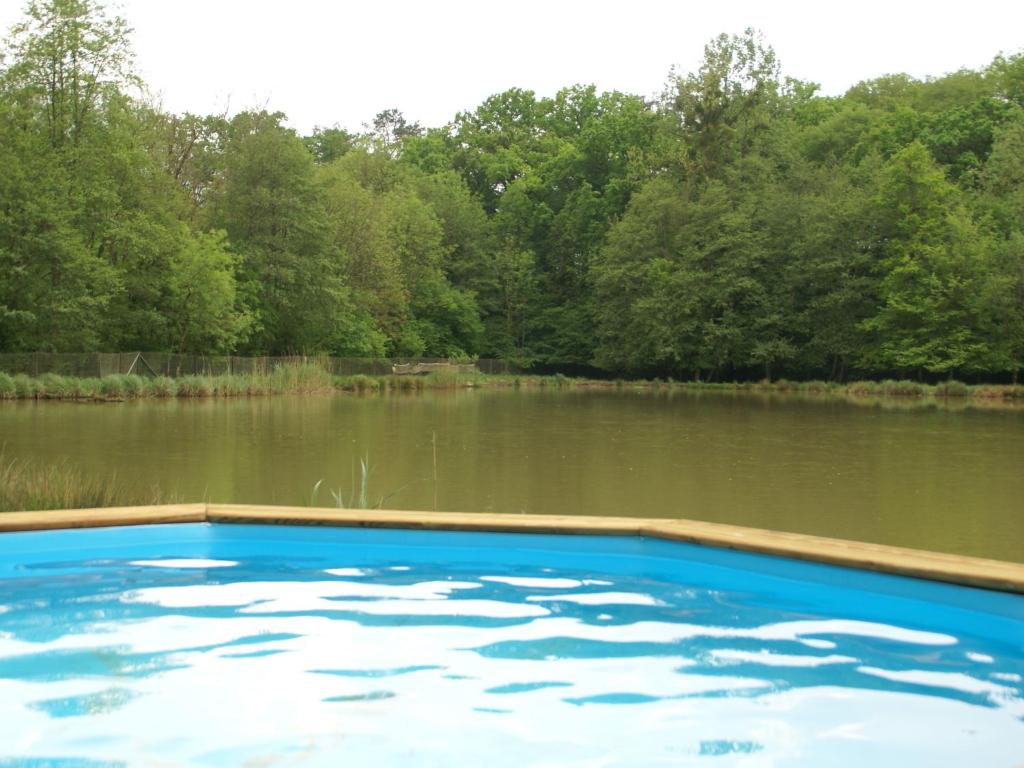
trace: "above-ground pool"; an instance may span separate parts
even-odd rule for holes
[[[1024,597],[693,545],[630,537],[438,532],[219,524],[215,523],[0,534],[0,766],[74,768],[122,765],[269,766],[679,766],[1024,766]]]

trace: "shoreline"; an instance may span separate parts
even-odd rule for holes
[[[169,377],[148,377],[131,374],[114,374],[99,378],[66,377],[49,373],[37,377],[0,373],[0,401],[27,401],[120,402],[145,399],[208,399],[344,392],[363,394],[379,394],[462,389],[579,389],[666,392],[805,395],[817,398],[836,397],[851,401],[948,402],[1024,405],[1024,385],[990,384],[969,385],[955,380],[933,385],[904,380],[856,381],[844,384],[820,381],[696,382],[667,379],[607,380],[526,374],[518,375],[437,371],[426,375],[336,376],[313,364],[299,364],[260,374]]]

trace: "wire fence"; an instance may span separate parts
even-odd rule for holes
[[[0,372],[38,376],[49,373],[77,377],[101,377],[113,374],[135,374],[145,376],[168,376],[245,374],[268,373],[279,367],[313,362],[335,375],[387,375],[396,372],[420,372],[434,368],[454,367],[460,370],[474,370],[488,374],[512,374],[520,370],[503,359],[484,358],[466,363],[439,358],[350,358],[324,356],[268,356],[254,357],[193,355],[141,352],[101,353],[0,353]]]

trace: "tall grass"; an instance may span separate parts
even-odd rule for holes
[[[477,372],[468,372],[453,370],[440,369],[431,372],[425,377],[413,377],[422,382],[422,387],[433,389],[451,389],[464,387],[469,388],[483,385],[488,378],[484,374]]]
[[[336,489],[328,488],[333,507],[340,509],[382,509],[388,500],[405,488],[406,484],[388,493],[372,498],[370,492],[370,480],[372,469],[368,457],[359,459],[359,472],[358,479],[353,465],[350,491],[347,498],[342,488]],[[324,482],[322,478],[313,485],[306,504],[311,507],[321,506],[321,490]],[[436,483],[436,453],[435,455],[435,485]]]
[[[336,391],[383,394],[468,388],[597,388],[643,390],[655,392],[679,390],[778,393],[900,399],[955,398],[992,401],[1024,401],[1024,385],[970,385],[953,380],[934,385],[905,380],[857,381],[847,384],[819,381],[795,382],[787,379],[737,382],[681,381],[670,379],[604,381],[569,377],[559,373],[549,376],[519,374],[508,376],[444,369],[435,370],[426,375],[361,375],[335,376],[315,361],[279,366],[272,371],[212,376],[192,375],[177,378],[114,374],[98,378],[79,378],[48,374],[33,378],[22,374],[12,375],[0,372],[0,399],[42,399],[120,401],[141,398],[226,398],[290,393],[303,394]]]
[[[283,393],[287,392],[304,393],[329,390],[333,389],[333,377],[325,368],[315,363],[302,363],[294,365],[278,366],[267,377],[270,389],[273,393]]]
[[[342,489],[329,489],[329,494],[333,501],[333,506],[340,509],[371,509],[369,497],[369,487],[370,467],[367,459],[360,459],[360,476],[358,486],[354,480],[354,469],[353,473],[353,487],[347,500]],[[320,479],[314,485],[309,497],[308,506],[313,507],[320,506],[320,491],[324,479]],[[382,508],[384,501],[383,495],[372,508]]]
[[[14,399],[16,396],[16,388],[14,378],[8,374],[0,371],[0,399]]]
[[[129,488],[112,476],[108,479],[88,476],[64,462],[50,464],[8,457],[0,451],[0,512],[83,508],[173,503],[178,499],[168,497],[156,485],[145,491]]]

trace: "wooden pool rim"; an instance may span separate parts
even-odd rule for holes
[[[441,512],[396,511],[215,504],[200,503],[128,507],[0,513],[0,533],[7,532],[176,523],[240,523],[521,533],[640,536],[784,557],[1000,591],[1024,594],[1024,564],[861,542],[682,519]]]

